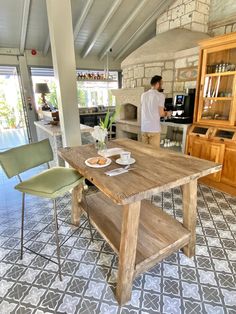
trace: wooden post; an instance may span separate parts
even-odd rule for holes
[[[184,247],[183,251],[186,256],[191,257],[195,254],[196,232],[196,228],[197,210],[196,212],[197,204],[197,181],[196,179],[182,186],[183,190],[183,226],[192,233],[191,234],[191,235],[189,244]]]
[[[72,224],[77,225],[79,225],[80,221],[80,217],[82,212],[82,208],[80,205],[80,203],[82,199],[83,188],[82,184],[84,183],[81,183],[81,184],[75,187],[72,192],[72,203],[71,220]]]
[[[131,204],[123,206],[123,211],[122,224],[120,245],[119,254],[119,260],[118,279],[116,293],[117,299],[120,305],[122,305],[129,301],[131,297],[133,279],[134,273],[136,253],[137,242],[138,234],[139,221],[141,202],[136,202]]]

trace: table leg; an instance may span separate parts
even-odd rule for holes
[[[194,180],[182,186],[183,190],[183,226],[188,230],[191,232],[190,242],[183,249],[184,254],[189,257],[191,257],[195,254],[196,232],[196,225],[197,213],[196,209],[197,205],[197,180]]]
[[[83,187],[82,183],[74,188],[73,187],[72,196],[72,203],[71,220],[72,224],[79,225],[80,221],[80,217],[82,212],[82,209],[79,203],[80,203],[82,199]]]
[[[139,220],[141,202],[136,202],[131,204],[123,206],[123,210],[122,225],[120,245],[119,256],[118,283],[117,281],[116,297],[120,305],[122,305],[129,301],[131,297],[133,278],[135,265],[136,251],[138,234]]]

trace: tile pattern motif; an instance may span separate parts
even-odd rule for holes
[[[143,313],[141,314],[158,313],[176,314],[183,313],[189,314],[206,313],[221,314],[225,313],[232,314],[236,312],[236,199],[201,185],[198,188],[198,210],[196,255],[190,260],[181,252],[172,255],[135,280],[131,300],[126,306],[119,307],[114,297],[114,291],[116,282],[118,259],[111,249],[97,232],[93,229],[95,241],[91,242],[88,226],[76,232],[62,248],[62,265],[63,281],[59,281],[57,274],[57,266],[33,254],[25,252],[22,262],[19,258],[20,228],[20,199],[17,192],[9,192],[12,186],[3,181],[4,190],[12,199],[10,203],[5,203],[1,198],[0,209],[0,314],[9,314],[77,313],[90,314]],[[25,238],[28,239],[52,220],[52,205],[49,201],[27,196],[26,209]],[[155,196],[155,204],[181,221],[182,217],[181,189],[174,189]],[[55,241],[51,225],[28,244],[35,250],[50,256],[55,255]],[[60,218],[69,220],[71,201],[69,194],[58,200]],[[62,241],[74,229],[63,223],[60,228],[60,237]]]

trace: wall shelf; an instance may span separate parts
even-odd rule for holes
[[[233,100],[233,97],[204,97],[204,100],[223,100],[221,101],[229,100],[227,101],[232,100]]]
[[[206,76],[224,76],[235,75],[236,73],[236,71],[229,71],[227,72],[214,73],[210,73],[204,75]]]

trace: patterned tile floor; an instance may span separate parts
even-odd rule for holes
[[[95,240],[92,244],[88,228],[78,231],[62,248],[63,271],[63,282],[58,281],[56,265],[30,253],[25,252],[23,261],[19,260],[20,224],[20,208],[21,204],[19,192],[12,190],[16,179],[8,180],[0,172],[0,307],[0,314],[61,313],[82,313],[86,314],[99,313],[103,314],[128,313],[168,313],[180,313],[193,314],[198,313],[231,314],[236,313],[236,199],[203,186],[198,187],[198,215],[196,256],[190,260],[180,252],[172,255],[135,280],[133,287],[132,300],[125,306],[120,308],[115,299],[113,293],[115,286],[117,271],[117,257],[97,232],[93,229]],[[27,196],[25,234],[27,239],[52,220],[52,204],[45,200]],[[174,189],[155,197],[156,204],[178,219],[182,220],[181,201],[181,194],[179,189]],[[30,246],[39,252],[51,255],[55,250],[51,226],[44,231],[35,240],[30,242]],[[59,200],[60,218],[70,219],[70,194]],[[61,239],[71,233],[72,228],[63,223],[60,229]]]

